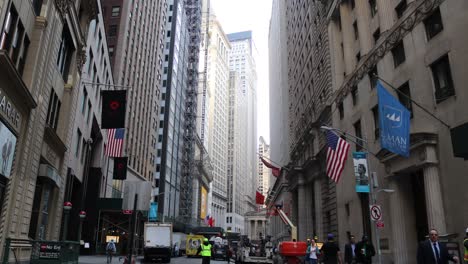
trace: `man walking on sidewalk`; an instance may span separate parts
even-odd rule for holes
[[[111,264],[112,262],[112,257],[116,252],[116,247],[113,239],[107,244],[106,248],[107,258],[107,264]]]

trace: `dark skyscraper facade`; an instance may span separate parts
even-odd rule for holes
[[[128,180],[153,181],[155,168],[159,102],[162,80],[163,51],[164,47],[166,14],[167,4],[165,0],[146,1],[138,0],[131,1],[107,0],[101,0],[110,56],[114,74],[114,82],[117,89],[127,89],[127,111],[123,155],[128,156]],[[121,190],[122,186],[113,187]]]

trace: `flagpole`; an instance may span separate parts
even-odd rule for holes
[[[255,153],[261,158],[263,158],[269,161],[273,164],[279,166],[280,168],[284,166],[279,165],[278,163],[274,161],[269,158],[268,158],[257,152]]]
[[[376,157],[368,148],[368,142],[365,135],[365,132],[363,132],[363,138],[358,137],[354,135],[344,132],[338,129],[326,126],[322,126],[319,128],[326,130],[337,132],[344,136],[346,139],[351,141],[365,150]],[[373,183],[372,172],[370,164],[368,155],[366,155],[366,162],[368,167],[368,171],[372,173],[369,174],[369,209],[372,204],[376,202],[373,190]],[[371,229],[374,229],[376,241],[377,250],[378,254],[378,263],[381,264],[381,260],[380,239],[380,234],[378,228],[376,228],[376,225],[371,223]],[[361,140],[362,144],[356,142]],[[356,141],[352,140],[351,138],[358,140]]]
[[[371,167],[370,161],[368,155],[366,155],[366,161],[369,173],[369,210],[371,206],[377,202],[376,199],[375,195],[373,190],[374,186]],[[376,241],[376,245],[378,254],[378,263],[381,264],[382,262],[381,256],[380,241],[380,232],[376,225],[376,223],[372,223],[372,219],[371,222],[372,229],[374,229]],[[366,135],[364,131],[363,133],[363,137],[362,141],[365,146],[366,147],[368,146],[368,142],[366,139]],[[368,148],[366,148],[364,148],[368,150],[368,154],[370,152]]]

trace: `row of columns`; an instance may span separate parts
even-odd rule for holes
[[[311,238],[315,234],[321,237],[323,234],[322,205],[322,200],[321,179],[316,179],[310,183],[306,183],[304,174],[300,173],[298,176],[298,182],[297,193],[298,197],[297,201],[298,219],[297,223],[298,233],[298,241],[304,241],[308,238]],[[316,216],[314,220],[313,213],[313,209],[315,208]]]
[[[247,228],[246,233],[247,234],[249,238],[256,240],[256,239],[260,239],[260,233],[262,233],[262,236],[265,237],[265,235],[268,235],[267,228],[267,220],[265,219],[248,219],[250,220],[246,220],[247,224]]]

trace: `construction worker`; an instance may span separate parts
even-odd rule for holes
[[[212,246],[209,242],[207,238],[204,238],[203,240],[203,244],[201,244],[197,252],[197,256],[199,254],[201,254],[202,258],[202,264],[210,264],[210,260],[212,255]]]
[[[464,244],[464,260],[465,264],[468,264],[468,227],[466,230],[466,234],[465,236],[463,246]]]

